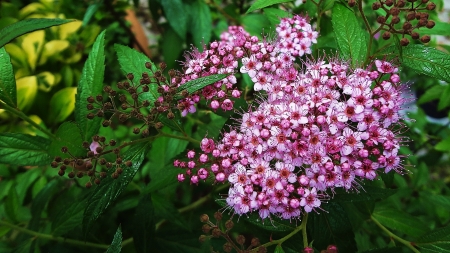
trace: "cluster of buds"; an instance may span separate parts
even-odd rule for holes
[[[435,26],[435,22],[429,19],[429,13],[426,11],[435,10],[436,5],[428,0],[379,0],[373,3],[372,8],[374,10],[383,9],[387,13],[383,16],[377,16],[377,22],[381,25],[380,29],[384,31],[381,38],[388,40],[391,36],[391,34],[399,34],[403,36],[399,43],[403,46],[409,45],[409,39],[404,35],[409,35],[412,39],[416,40],[420,39],[421,43],[427,43],[431,40],[429,35],[420,35],[418,31],[421,28],[426,28],[430,29]]]
[[[115,140],[111,140],[107,142],[105,137],[96,135],[91,143],[83,142],[82,146],[86,149],[86,156],[82,158],[73,156],[69,149],[65,146],[61,148],[61,153],[68,154],[69,158],[62,158],[58,156],[51,162],[51,167],[55,168],[59,168],[58,175],[63,176],[65,175],[68,168],[70,168],[70,172],[67,173],[69,178],[81,178],[87,175],[90,179],[85,185],[86,189],[92,187],[93,183],[99,185],[102,179],[107,176],[107,171],[115,170],[111,174],[112,179],[117,179],[127,168],[132,166],[132,161],[124,161],[120,156],[120,147],[116,147],[117,144]],[[115,161],[108,161],[104,156],[111,153],[115,154]]]
[[[326,250],[319,251],[321,252],[319,253],[336,253],[338,252],[338,248],[334,245],[329,245]],[[303,251],[303,253],[314,253],[314,249],[310,247],[306,247]]]
[[[238,235],[234,237],[234,239],[230,236],[230,232],[234,226],[233,220],[227,220],[223,225],[221,222],[223,218],[222,213],[217,212],[213,215],[216,220],[216,223],[211,222],[208,215],[204,214],[200,216],[200,221],[205,224],[202,226],[202,230],[205,234],[200,236],[199,241],[203,242],[208,239],[212,238],[216,238],[223,237],[227,242],[223,246],[223,250],[228,253],[234,250],[239,253],[253,252],[260,253],[266,253],[267,249],[261,245],[258,238],[252,238],[249,243],[244,235]]]

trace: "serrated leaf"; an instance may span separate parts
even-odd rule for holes
[[[7,104],[7,105],[11,106],[15,108],[17,105],[17,97],[16,84],[13,69],[10,57],[3,46],[0,49],[0,100]]]
[[[109,176],[102,180],[101,184],[95,188],[88,200],[88,204],[84,212],[83,219],[83,231],[86,236],[92,226],[94,221],[98,219],[103,212],[117,199],[127,186],[130,183],[140,167],[143,160],[150,147],[150,143],[140,143],[135,145],[134,145],[123,155],[122,159],[125,161],[131,160],[133,165],[129,168],[124,168],[122,173],[118,179],[114,179]]]
[[[336,245],[340,252],[356,252],[357,250],[353,230],[346,212],[338,203],[325,203],[320,206],[325,210],[318,213],[311,212],[308,216],[307,230],[309,234],[314,241],[313,244],[315,248],[321,249],[325,249],[328,245],[332,244]]]
[[[19,202],[19,198],[15,187],[11,187],[9,190],[8,196],[5,202],[5,210],[6,214],[12,221],[16,222],[18,221],[17,214],[19,207],[20,203]]]
[[[90,112],[87,108],[87,98],[90,96],[94,96],[102,94],[103,81],[105,66],[105,54],[104,50],[105,36],[105,30],[99,34],[94,44],[86,62],[83,68],[77,91],[75,105],[75,118],[81,130],[81,140],[90,142],[92,137],[98,132],[100,126],[101,118],[96,117],[91,120],[87,119],[86,115]]]
[[[87,202],[83,201],[74,201],[66,208],[59,213],[54,220],[52,224],[52,235],[57,236],[61,236],[65,234],[73,229],[77,227],[82,223],[83,217],[83,213],[86,207]]]
[[[64,121],[74,111],[75,107],[75,95],[77,92],[77,87],[67,87],[58,91],[54,94],[50,100],[48,122],[58,123]]]
[[[415,217],[404,212],[393,208],[387,207],[382,207],[376,206],[372,216],[383,225],[389,228],[406,234],[412,236],[419,236],[425,233],[429,230],[426,224],[421,221]]]
[[[412,69],[417,73],[427,75],[450,83],[450,55],[436,49],[424,46],[425,45],[410,45],[403,48],[402,64]]]
[[[51,141],[45,138],[38,136],[33,136],[25,134],[15,133],[2,133],[0,136],[0,163],[9,164],[16,166],[34,166],[47,165],[51,162],[52,158],[47,151],[50,145]]]
[[[166,0],[161,2],[161,4],[166,15],[165,15],[170,25],[173,29],[183,41],[186,39],[187,28],[189,13],[186,13],[187,8],[186,8],[181,0]]]
[[[155,227],[154,210],[150,194],[144,194],[139,201],[133,221],[133,239],[136,250],[139,253],[143,253],[150,252],[154,246]]]
[[[439,228],[427,233],[423,236],[420,237],[415,243],[420,249],[421,247],[422,252],[446,253],[450,252],[450,226],[446,226],[446,227]]]
[[[360,253],[395,253],[402,252],[402,247],[390,247],[386,248],[374,249],[362,252]]]
[[[351,202],[368,201],[381,200],[386,198],[396,193],[396,190],[370,186],[363,186],[364,190],[360,189],[359,192],[354,191],[348,192],[341,188],[335,189],[335,193],[334,197],[329,201],[334,202]]]
[[[147,73],[150,77],[154,75],[152,74],[157,71],[157,67],[155,65],[148,57],[141,53],[135,50],[125,46],[117,44],[113,45],[118,57],[118,60],[124,75],[127,75],[128,73],[132,73],[134,77],[133,81],[132,81],[135,86],[140,86],[137,93],[142,92],[142,87],[139,82],[142,77],[142,73]],[[144,93],[140,94],[138,98],[139,102],[142,102],[147,99],[150,103],[150,107],[152,107],[154,102],[159,96],[157,89],[157,85],[153,83],[149,85],[149,91]],[[147,69],[145,65],[148,61],[151,65],[151,70]]]
[[[73,122],[64,122],[58,129],[55,134],[57,138],[53,140],[49,147],[48,152],[52,157],[61,156],[59,157],[66,158],[71,157],[70,155],[61,152],[61,148],[65,146],[73,156],[78,157],[86,157],[87,150],[82,147],[83,140],[81,134],[81,132],[77,124]]]
[[[154,209],[155,215],[159,217],[163,218],[176,225],[180,228],[183,229],[188,229],[187,225],[185,220],[181,218],[180,214],[176,208],[174,206],[172,202],[168,201],[167,201],[166,197],[161,194],[155,193],[154,192],[151,196],[152,201]]]
[[[260,9],[276,4],[288,2],[290,2],[293,0],[258,0],[254,2],[247,11],[246,14],[247,14],[255,10]]]
[[[202,48],[202,44],[206,44],[211,40],[212,25],[212,21],[210,9],[206,3],[202,0],[196,0],[191,4],[187,10],[190,16],[190,20],[189,21],[190,27],[189,31],[192,35],[194,45],[198,48]]]
[[[110,246],[107,251],[107,253],[119,253],[121,252],[122,244],[122,234],[121,227],[119,226],[115,234],[112,242]]]
[[[180,99],[184,97],[180,94],[183,90],[187,90],[189,94],[190,94],[207,86],[223,79],[227,77],[230,74],[215,74],[217,75],[212,75],[199,78],[190,81],[182,85],[177,88],[177,92],[175,96],[174,95],[175,99]]]
[[[353,67],[357,67],[361,66],[364,62],[366,58],[367,50],[367,40],[368,34],[360,27],[359,22],[354,13],[346,7],[341,4],[335,4],[332,10],[332,23],[334,31],[340,54],[340,56],[347,60],[351,60]]]
[[[61,25],[75,20],[52,19],[25,19],[10,25],[0,30],[0,47],[2,47],[9,42],[15,38],[27,33],[38,30],[47,28],[49,27]]]

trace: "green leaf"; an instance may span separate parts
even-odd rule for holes
[[[450,226],[446,226],[446,227],[439,228],[427,233],[419,238],[415,243],[415,245],[416,245],[423,250],[422,252],[448,253],[450,252]]]
[[[402,247],[390,247],[386,248],[374,249],[362,252],[363,253],[395,253],[402,252]]]
[[[189,12],[190,18],[189,22],[190,26],[189,32],[192,34],[193,40],[194,45],[198,48],[202,48],[202,44],[206,44],[211,40],[212,24],[212,20],[211,16],[210,9],[206,3],[202,0],[196,0],[190,5],[186,5],[190,7],[187,11]]]
[[[353,12],[346,7],[341,4],[335,4],[332,11],[332,23],[338,46],[340,54],[340,56],[347,60],[351,60],[353,67],[357,67],[362,65],[366,59],[367,49],[367,42],[368,34],[361,28],[357,18]]]
[[[17,215],[20,203],[19,202],[19,198],[15,187],[11,187],[9,190],[8,196],[5,203],[5,210],[6,214],[9,218],[10,219],[15,222],[18,222],[18,215]]]
[[[441,110],[449,106],[450,106],[450,99],[448,99],[450,96],[450,82],[445,88],[445,90],[443,91],[439,101],[438,108],[438,110]]]
[[[25,134],[15,133],[0,133],[0,163],[10,164],[17,166],[36,166],[47,165],[51,162],[52,158],[47,151],[50,145],[50,140],[39,136],[33,136]]]
[[[333,202],[353,202],[366,201],[381,200],[386,198],[396,193],[396,190],[370,186],[364,186],[359,192],[353,191],[348,192],[341,188],[335,189],[335,193],[334,197],[329,201]]]
[[[177,94],[175,95],[175,99],[180,99],[184,97],[180,94],[183,90],[187,90],[189,94],[190,94],[207,86],[223,79],[227,77],[230,74],[215,74],[217,75],[212,75],[198,78],[190,81],[182,85],[177,88]]]
[[[246,31],[252,35],[259,36],[257,37],[262,38],[262,31],[265,30],[269,29],[271,25],[269,19],[263,14],[255,13],[253,14],[249,14],[242,17],[242,25]]]
[[[155,193],[154,192],[151,196],[152,201],[154,209],[155,215],[159,217],[163,218],[176,225],[183,229],[188,229],[186,222],[181,216],[179,212],[174,206],[172,202],[168,201],[167,201],[166,197],[161,194]]]
[[[87,60],[83,68],[80,81],[78,86],[75,105],[75,118],[81,130],[81,140],[90,142],[92,137],[98,132],[100,126],[101,118],[96,117],[91,120],[87,119],[86,117],[89,112],[87,108],[87,99],[88,97],[102,94],[102,90],[105,67],[105,54],[104,50],[105,36],[105,30],[99,34],[94,44]]]
[[[435,145],[435,149],[439,151],[446,152],[444,151],[449,151],[450,149],[450,136],[446,138]]]
[[[322,3],[321,6],[321,12],[324,13],[326,11],[330,10],[334,6],[335,0],[325,0],[320,2]]]
[[[357,250],[354,235],[350,221],[344,209],[338,203],[334,203],[324,203],[320,206],[325,210],[318,213],[313,212],[309,213],[308,218],[307,229],[308,233],[314,241],[313,244],[315,248],[326,249],[328,245],[333,244],[337,246],[340,252],[356,252]]]
[[[98,2],[90,4],[85,13],[83,19],[83,23],[82,25],[83,27],[87,25],[91,19],[93,15],[97,12],[102,3]]]
[[[50,109],[48,115],[48,122],[57,123],[64,121],[74,111],[75,107],[75,95],[77,92],[77,87],[67,87],[58,91],[54,94],[50,100],[50,106],[49,104]]]
[[[446,87],[446,86],[441,85],[438,84],[434,85],[431,88],[427,89],[423,95],[421,95],[417,102],[417,104],[422,104],[435,100],[439,99],[443,94]]]
[[[60,236],[64,235],[68,232],[77,227],[82,223],[83,217],[83,213],[86,207],[87,203],[84,201],[73,201],[70,205],[65,208],[56,216],[52,224],[52,235],[56,236]]]
[[[108,249],[106,253],[119,253],[121,252],[122,244],[122,234],[121,227],[119,226],[114,236],[112,243]]]
[[[161,2],[161,4],[165,13],[165,17],[166,17],[170,25],[176,33],[180,37],[182,41],[185,41],[186,39],[187,28],[189,13],[186,13],[187,9],[181,0],[166,0]]]
[[[57,138],[53,140],[49,147],[48,152],[52,157],[59,156],[65,158],[72,157],[67,153],[62,153],[61,150],[62,147],[67,147],[70,154],[76,157],[86,157],[87,150],[82,147],[83,139],[78,125],[73,122],[64,122],[58,129],[55,134]]]
[[[0,49],[0,100],[7,104],[7,105],[11,106],[15,108],[17,104],[17,97],[16,84],[13,69],[10,57],[3,46]]]
[[[290,2],[293,0],[256,0],[247,11],[246,14],[247,14],[255,10],[260,9],[276,4],[288,2]]]
[[[445,81],[450,84],[450,55],[436,49],[424,46],[425,45],[410,45],[403,48],[403,60],[402,64],[407,67],[413,69],[416,73],[423,74]]]
[[[102,180],[101,184],[95,188],[88,200],[88,204],[84,212],[83,219],[83,231],[86,236],[93,225],[93,222],[98,219],[103,212],[114,202],[125,189],[129,183],[130,183],[140,167],[143,160],[150,147],[150,143],[140,143],[130,147],[130,149],[123,155],[122,159],[125,161],[131,160],[133,165],[129,168],[124,168],[123,172],[118,179],[114,179],[109,176]]]
[[[10,25],[0,30],[0,47],[2,47],[9,42],[15,38],[27,33],[38,30],[47,28],[49,27],[61,25],[75,20],[52,19],[48,19],[40,18],[38,19],[25,19]]]
[[[264,14],[268,19],[272,26],[275,26],[279,24],[281,18],[289,17],[293,16],[290,13],[280,9],[272,8],[266,8],[262,11],[264,11]]]
[[[138,253],[142,253],[151,252],[151,250],[154,246],[155,229],[154,210],[152,202],[151,194],[144,194],[139,201],[138,205],[136,208],[136,213],[133,219],[133,230],[132,230],[134,245]]]
[[[280,244],[278,244],[275,249],[274,253],[285,253],[285,252]]]
[[[150,77],[154,75],[152,74],[157,71],[157,67],[154,64],[148,57],[141,53],[135,50],[125,46],[117,44],[115,44],[114,48],[117,54],[119,63],[124,74],[132,73],[134,77],[132,81],[135,86],[139,86],[138,93],[142,91],[142,87],[139,82],[142,77],[142,73],[147,73]],[[149,84],[149,91],[143,93],[139,95],[139,102],[142,102],[147,99],[150,103],[150,107],[152,107],[154,102],[159,96],[156,84]],[[147,69],[145,65],[148,61],[151,65],[151,70]]]
[[[383,225],[389,228],[403,233],[412,236],[419,236],[425,233],[429,230],[426,224],[421,221],[415,217],[404,212],[390,207],[376,206],[372,216],[377,220]]]

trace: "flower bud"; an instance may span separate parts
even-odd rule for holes
[[[398,0],[396,6],[400,8],[404,7],[406,3],[404,0]]]
[[[396,7],[392,7],[389,11],[391,15],[396,16],[400,13],[400,9]]]
[[[242,235],[238,235],[236,239],[236,241],[239,245],[243,245],[245,242],[245,237]]]
[[[211,226],[207,224],[203,224],[202,229],[203,232],[208,234],[210,232],[211,228]]]
[[[406,22],[404,23],[402,28],[406,31],[406,30],[410,30],[412,28],[412,24],[410,22]]]
[[[436,4],[435,4],[432,2],[431,2],[427,4],[426,9],[429,10],[434,10],[436,8]]]
[[[411,35],[412,39],[416,40],[419,39],[420,36],[419,33],[415,32],[412,32]]]
[[[216,238],[220,237],[221,233],[220,229],[218,228],[214,228],[212,231],[212,236]]]
[[[378,1],[372,4],[372,9],[375,10],[379,10],[377,9],[381,8],[381,3],[379,3]]]
[[[397,16],[393,16],[391,22],[391,24],[398,24],[400,22],[400,18]]]
[[[227,229],[228,230],[232,229],[234,226],[234,224],[232,220],[228,220],[225,222],[225,226]]]
[[[377,16],[377,22],[381,24],[385,24],[386,20],[387,19],[383,16],[379,16],[378,18]]]
[[[431,39],[430,36],[426,35],[422,36],[420,40],[421,40],[422,43],[428,43],[430,40]]]
[[[348,0],[348,3],[349,7],[354,7],[356,3],[356,0]]]
[[[92,187],[92,183],[90,181],[86,183],[85,186],[87,189],[88,189]]]
[[[426,23],[426,27],[430,29],[434,27],[435,26],[435,22],[431,20],[428,20],[427,25]]]
[[[206,214],[202,214],[200,217],[200,221],[203,223],[205,223],[209,221],[209,216]]]
[[[409,40],[406,38],[402,38],[400,41],[401,46],[407,46],[409,44]]]
[[[406,19],[409,21],[415,19],[416,15],[417,14],[413,11],[409,12],[408,12],[406,16]]]
[[[384,40],[388,40],[391,36],[390,32],[387,31],[383,33],[382,37]]]
[[[218,212],[216,212],[214,213],[214,217],[217,221],[221,221],[222,219],[222,213]]]

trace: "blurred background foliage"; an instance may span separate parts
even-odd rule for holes
[[[293,13],[307,13],[321,34],[312,55],[334,54],[338,47],[333,34],[330,11],[334,4],[346,1],[324,0],[315,5],[310,1],[290,1],[246,14],[253,1],[243,0],[167,0],[129,1],[12,0],[0,2],[0,29],[17,21],[29,18],[63,18],[77,21],[24,35],[5,46],[10,55],[17,83],[19,108],[43,127],[55,131],[62,122],[73,118],[76,89],[84,63],[98,34],[106,28],[106,66],[104,83],[111,85],[126,78],[120,72],[113,44],[133,46],[146,54],[156,63],[165,61],[169,69],[180,69],[180,61],[184,61],[183,52],[194,46],[200,48],[210,41],[219,39],[220,34],[230,25],[241,25],[251,34],[261,37],[272,34],[279,18],[287,15],[286,10]],[[215,201],[225,194],[224,188],[207,183],[194,187],[176,182],[177,170],[171,165],[174,158],[183,158],[183,150],[199,148],[185,141],[165,137],[157,139],[144,159],[141,168],[127,188],[96,222],[86,238],[82,234],[81,225],[90,190],[84,188],[87,178],[74,180],[57,177],[57,171],[49,166],[31,167],[0,164],[0,217],[20,226],[28,225],[36,214],[40,217],[36,230],[42,234],[66,237],[80,242],[86,240],[97,245],[92,246],[28,236],[7,226],[0,226],[0,252],[105,252],[120,223],[124,238],[122,252],[210,252],[210,246],[221,252],[224,239],[214,239],[201,245],[197,239],[202,234],[199,216],[206,212],[211,218],[220,207]],[[381,180],[364,183],[365,187],[378,186],[396,190],[392,196],[378,201],[345,202],[337,206],[331,201],[328,207],[330,213],[337,210],[347,213],[356,244],[359,252],[388,247],[393,251],[386,250],[369,252],[411,252],[404,248],[395,248],[396,243],[367,218],[372,214],[400,236],[415,240],[432,230],[450,225],[450,87],[449,83],[402,66],[401,79],[407,80],[417,100],[405,110],[408,142],[402,151],[408,158],[405,162],[410,173],[403,175],[389,174]],[[197,113],[182,119],[185,131],[198,141],[205,136],[217,137],[231,114],[215,113],[206,108],[199,108]],[[449,5],[444,10],[444,0],[438,0],[434,11],[430,12],[430,18],[436,22],[435,28],[427,31],[433,38],[427,45],[448,54],[450,49]],[[232,235],[243,234],[248,240],[256,236],[262,242],[281,237],[287,233],[282,230],[262,228],[260,224],[242,216],[235,224]],[[0,132],[15,132],[42,135],[39,131],[20,119],[0,109]],[[119,142],[132,140],[130,129],[136,126],[118,124],[114,130],[102,128],[99,134]],[[127,17],[132,9],[139,22],[132,25],[143,27],[145,41],[134,35]],[[152,240],[151,250],[139,248],[143,241],[131,241],[136,229]],[[380,59],[392,53],[384,47],[396,43],[393,39],[386,41],[380,39],[375,42]],[[324,235],[329,241],[311,237],[318,251],[335,242],[337,235]],[[299,252],[301,236],[297,236],[283,244],[285,252]],[[377,13],[370,9],[375,0],[366,0],[364,10],[368,18],[374,22]],[[242,90],[248,90],[249,80],[243,78],[238,82]],[[155,226],[154,230],[146,226],[145,220]],[[154,210],[152,216],[141,210]],[[448,240],[450,229],[444,230]],[[311,232],[319,236],[321,231]]]

